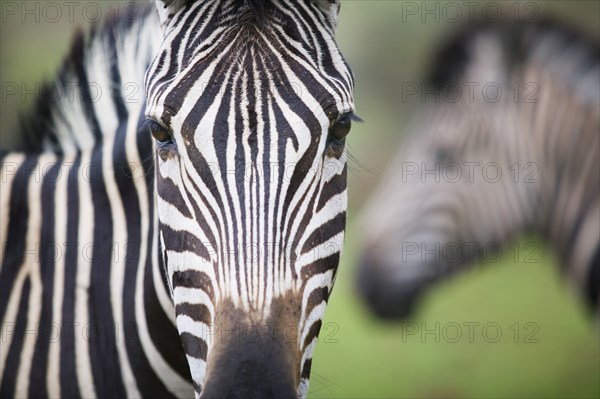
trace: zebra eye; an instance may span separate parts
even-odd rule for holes
[[[348,113],[344,115],[338,120],[334,124],[330,130],[330,135],[335,139],[340,140],[344,140],[349,133],[351,129],[352,119],[352,113]]]
[[[158,144],[166,144],[171,143],[173,139],[171,134],[169,130],[157,122],[149,118],[145,123],[146,128],[148,129]]]
[[[335,140],[343,141],[349,133],[352,125],[352,121],[362,122],[362,119],[357,116],[352,112],[344,114],[341,118],[336,121],[330,129],[330,136]]]

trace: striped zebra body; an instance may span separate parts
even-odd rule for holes
[[[600,189],[598,183],[598,168],[600,164],[600,68],[597,45],[559,26],[548,23],[505,23],[480,26],[461,35],[439,53],[430,82],[438,93],[452,86],[464,88],[460,98],[428,105],[409,127],[410,134],[362,217],[366,240],[358,281],[360,291],[374,312],[385,318],[407,317],[422,292],[433,282],[444,278],[485,256],[485,250],[504,248],[525,232],[539,233],[555,249],[570,283],[597,309],[600,278]],[[501,88],[501,98],[492,90],[487,98],[481,89],[487,85]],[[468,84],[476,88],[469,95]]]
[[[57,81],[65,94],[69,85],[75,89],[71,97],[43,98],[36,107],[33,119],[26,128],[31,151],[24,153],[4,153],[2,161],[2,254],[0,315],[3,334],[1,397],[92,397],[191,396],[193,391],[186,363],[174,324],[173,307],[159,264],[153,171],[152,138],[140,128],[144,102],[143,81],[145,72],[161,40],[153,7],[141,9],[138,21],[123,19],[107,23],[88,40],[81,36],[76,37],[71,54]]]
[[[25,153],[2,153],[2,257],[0,273],[0,314],[3,336],[1,396],[126,397],[200,397],[305,396],[313,351],[341,252],[345,222],[346,176],[344,141],[353,117],[352,76],[332,37],[340,4],[327,1],[167,1],[156,3],[157,13],[143,6],[139,19],[113,21],[93,34],[88,44],[78,39],[57,83],[77,82],[76,101],[40,102],[28,127],[29,147]],[[94,101],[88,89],[92,81],[109,95]],[[124,88],[140,88],[132,98]]]

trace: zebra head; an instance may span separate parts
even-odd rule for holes
[[[433,284],[479,260],[497,261],[509,240],[530,226],[536,211],[535,202],[539,197],[538,164],[518,151],[527,148],[527,140],[495,127],[505,124],[493,105],[465,107],[458,104],[450,104],[426,111],[413,128],[378,189],[361,216],[365,245],[361,258],[357,283],[370,308],[381,317],[394,319],[408,317],[425,291]]]
[[[343,143],[353,117],[353,77],[333,38],[340,2],[327,0],[297,1],[172,1],[156,2],[164,32],[164,41],[146,75],[146,122],[156,141],[156,174],[161,253],[175,307],[177,326],[190,368],[196,396],[217,397],[293,397],[306,395],[313,349],[341,254],[346,216],[346,157]]]
[[[543,146],[536,143],[530,117],[545,106],[541,102],[516,101],[506,76],[513,76],[506,66],[527,75],[529,79],[515,73],[517,82],[543,82],[530,72],[540,67],[527,64],[521,69],[509,63],[517,57],[504,51],[511,46],[501,41],[513,37],[495,32],[498,27],[461,36],[440,52],[427,88],[428,92],[443,93],[448,89],[464,88],[461,96],[441,101],[428,97],[434,103],[426,105],[408,126],[407,136],[382,182],[361,217],[365,243],[357,280],[358,288],[371,310],[381,317],[395,319],[409,316],[420,297],[432,284],[479,260],[498,261],[506,244],[533,225],[543,206],[542,179],[544,172],[539,151]],[[478,88],[469,94],[468,84]]]

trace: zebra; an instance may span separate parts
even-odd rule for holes
[[[345,141],[354,120],[353,76],[334,39],[341,2],[330,0],[156,0],[154,5],[133,3],[133,8],[94,27],[90,36],[78,34],[55,82],[49,83],[23,124],[23,151],[2,151],[0,307],[2,334],[0,397],[306,397],[313,352],[342,251],[347,207],[347,177]],[[55,95],[70,86],[69,96]]]
[[[600,70],[598,43],[556,22],[540,21],[533,23],[503,21],[475,24],[448,41],[433,58],[433,67],[421,97],[429,101],[408,125],[408,133],[384,177],[360,217],[364,241],[356,276],[357,289],[371,311],[382,318],[402,319],[411,315],[419,299],[433,285],[479,260],[494,260],[523,233],[536,233],[556,251],[568,283],[597,310],[600,279],[600,190],[598,181],[600,162]]]

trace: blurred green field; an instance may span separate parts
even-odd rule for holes
[[[418,316],[404,327],[374,320],[357,299],[353,290],[356,253],[355,229],[350,228],[346,249],[334,292],[330,300],[321,337],[314,356],[309,398],[600,398],[600,354],[597,329],[591,316],[560,278],[557,266],[549,251],[544,251],[540,243],[527,238],[520,241],[521,247],[531,242],[537,250],[528,249],[529,259],[519,255],[520,262],[514,262],[515,251],[507,250],[500,261],[492,265],[478,265],[472,270],[439,287],[421,304]]]
[[[402,86],[403,82],[417,82],[424,76],[428,59],[438,43],[460,24],[406,16],[406,3],[437,5],[444,2],[359,1],[343,0],[338,36],[339,44],[355,73],[357,112],[367,123],[355,126],[349,140],[351,152],[357,160],[350,163],[349,194],[350,211],[345,251],[314,357],[309,398],[600,398],[600,348],[598,327],[561,278],[554,256],[534,237],[524,237],[520,243],[532,242],[538,247],[532,259],[536,263],[526,263],[523,256],[516,263],[512,252],[506,252],[501,261],[491,265],[481,265],[441,286],[424,301],[415,320],[405,327],[380,322],[369,315],[354,293],[354,272],[360,244],[358,227],[354,222],[402,136],[403,128],[418,102],[403,99]],[[70,33],[76,26],[87,26],[79,14],[73,23],[38,23],[10,18],[0,24],[0,75],[2,82],[32,85],[52,75],[68,46]],[[549,14],[560,17],[600,39],[600,1],[591,1],[502,2],[523,7],[533,4],[539,6],[539,16]],[[0,145],[10,147],[15,144],[16,114],[31,102],[32,96],[10,96],[3,98],[0,119]],[[421,336],[424,328],[434,330],[437,322],[440,327],[438,343],[434,332]],[[470,343],[469,327],[463,323],[477,323]],[[485,336],[481,328],[488,323],[495,323]],[[457,326],[461,328],[462,337],[453,343]],[[503,333],[494,343],[495,325]]]

